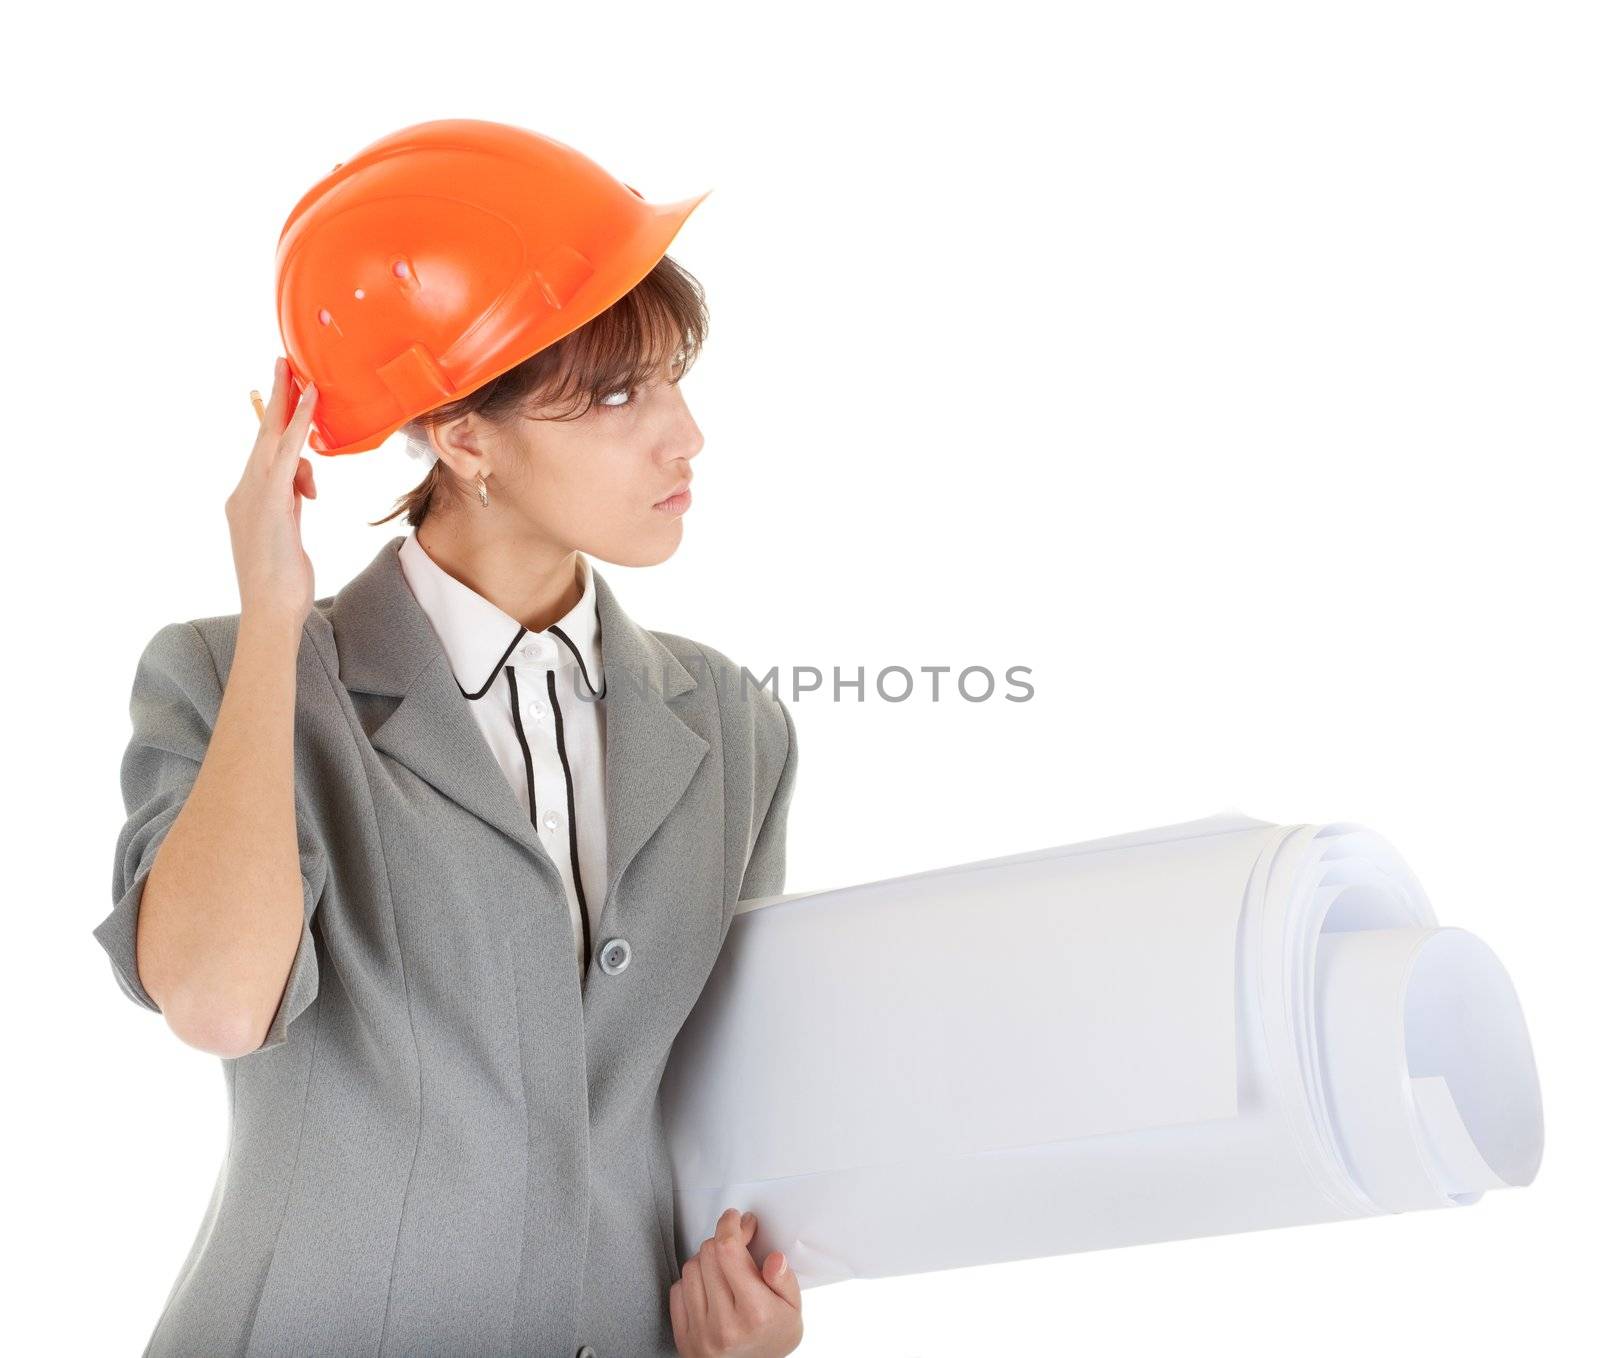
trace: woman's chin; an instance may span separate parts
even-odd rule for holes
[[[630,567],[645,567],[659,564],[672,556],[680,545],[683,534],[681,517],[658,526],[652,533],[638,535],[624,543],[606,544],[605,548],[585,549],[588,554],[614,565]]]

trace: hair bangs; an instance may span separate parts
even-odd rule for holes
[[[670,382],[678,381],[697,358],[706,338],[706,315],[698,287],[680,288],[657,267],[642,283],[587,324],[529,360],[529,404],[538,408],[527,412],[535,418],[563,419],[580,418],[600,398],[616,391],[640,387],[662,375]]]
[[[707,337],[709,319],[703,289],[697,280],[667,255],[636,286],[593,319],[482,386],[405,424],[403,434],[425,440],[429,429],[473,413],[498,426],[519,418],[566,420],[580,418],[601,398],[616,391],[641,387],[660,376],[676,384],[697,359]],[[415,528],[436,502],[435,495],[455,479],[442,464],[435,462],[422,482],[396,502],[396,508],[371,526],[402,516]]]

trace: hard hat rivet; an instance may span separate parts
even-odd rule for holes
[[[357,288],[354,293],[354,297],[358,300],[364,299],[365,295],[364,289]]]
[[[402,259],[395,262],[393,269],[395,276],[403,278],[409,276],[409,269],[406,261]]]
[[[324,326],[330,324],[332,319],[331,314],[328,309],[324,308],[318,312],[319,320]]]

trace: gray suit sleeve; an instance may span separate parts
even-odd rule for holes
[[[157,854],[197,778],[223,694],[219,677],[205,640],[190,622],[163,626],[147,644],[137,663],[129,707],[133,733],[121,759],[120,778],[126,819],[116,840],[112,884],[113,909],[92,932],[110,958],[113,974],[123,993],[147,1010],[161,1011],[140,980],[136,952],[139,901]],[[317,958],[309,924],[327,879],[327,857],[303,829],[299,833],[305,924],[281,1003],[262,1047],[284,1042],[288,1023],[309,1005],[318,989]]]
[[[787,745],[783,764],[768,808],[752,848],[745,872],[739,900],[748,900],[783,893],[786,874],[786,845],[787,819],[794,788],[798,759],[797,740],[792,716],[782,700],[774,698],[782,716]]]

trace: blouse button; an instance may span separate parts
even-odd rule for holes
[[[603,944],[600,954],[601,969],[612,976],[627,968],[631,956],[631,948],[625,938],[613,938]]]
[[[560,823],[559,818],[555,812],[551,811],[546,813],[544,820],[544,824],[547,829],[553,831],[559,827]]]

